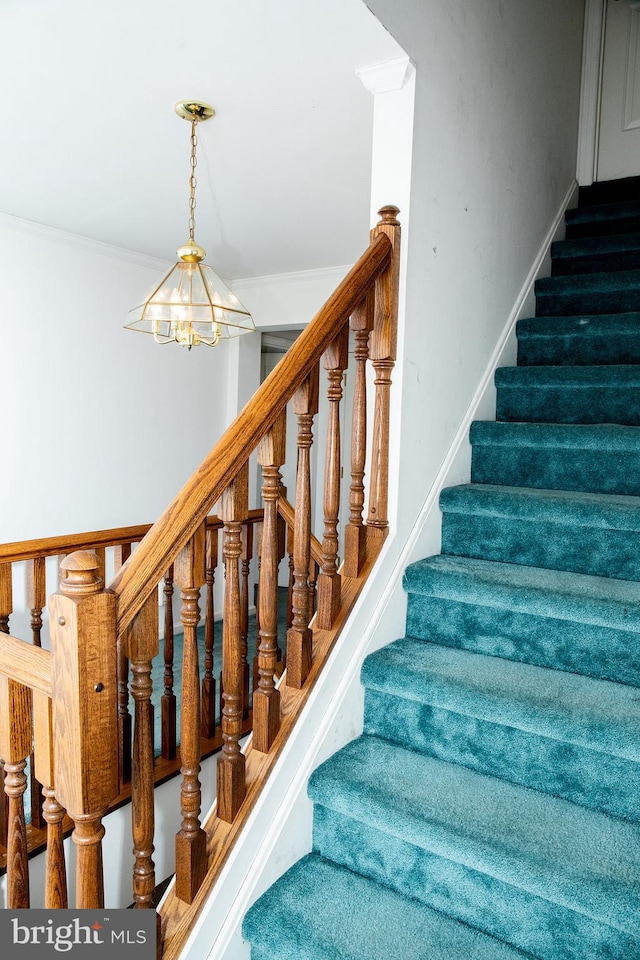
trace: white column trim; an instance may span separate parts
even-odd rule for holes
[[[379,94],[393,92],[401,89],[416,71],[408,55],[400,58],[371,65],[358,69],[355,72],[367,90],[373,94]]]
[[[580,185],[590,185],[597,177],[597,162],[600,116],[601,91],[607,0],[586,0],[585,14],[579,126],[577,160],[577,180]]]

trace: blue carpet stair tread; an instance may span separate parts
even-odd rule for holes
[[[503,609],[513,609],[541,616],[614,628],[640,634],[640,618],[637,613],[640,596],[640,584],[632,581],[623,581],[519,565],[493,562],[470,558],[439,555],[418,561],[407,567],[404,576],[405,588],[410,595],[433,596]]]
[[[315,803],[409,843],[585,916],[640,939],[640,901],[636,893],[640,876],[640,834],[636,826],[543,794],[405,749],[377,738],[364,736],[348,745],[314,772],[309,783],[309,796]]]
[[[478,718],[627,759],[636,763],[640,762],[640,700],[637,689],[630,686],[436,645],[412,638],[403,638],[370,655],[362,667],[362,681],[366,689]]]
[[[243,925],[244,936],[252,942],[252,960],[400,960],[524,960],[528,955],[366,878],[312,854],[299,861],[249,910]]]
[[[612,271],[542,278],[536,282],[536,316],[571,315],[582,313],[610,313],[636,311],[640,305],[640,270]]]
[[[496,420],[508,421],[584,424],[612,423],[638,426],[640,422],[640,365],[565,366],[548,366],[499,367],[495,375],[497,394]]]
[[[446,554],[536,566],[628,580],[640,580],[640,497],[482,484],[467,484],[444,489],[439,498],[443,515],[442,552]]]
[[[364,664],[365,705],[364,732],[430,756],[543,792],[636,823],[640,820],[640,758],[635,715],[638,702],[637,690],[631,687],[587,678],[406,638],[371,656]]]
[[[623,683],[640,685],[638,594],[640,583],[463,557],[439,555],[413,564],[405,570],[405,586],[409,594],[406,624],[406,635],[451,647]]]
[[[472,482],[502,485],[571,490],[640,496],[640,427],[611,424],[570,424],[476,421],[471,425],[470,436],[472,447]]]
[[[566,239],[573,239],[591,236],[615,235],[640,231],[640,201],[636,200],[630,202],[626,201],[588,205],[566,211],[565,219],[566,227]]]
[[[640,233],[627,233],[625,234],[558,241],[552,244],[551,252],[552,258],[552,276],[593,272],[616,271],[640,268]]]
[[[640,363],[640,313],[635,312],[612,314],[536,317],[524,318],[517,322],[516,332],[518,340],[518,366],[541,365],[595,365]]]
[[[590,185],[579,187],[579,203],[581,207],[588,207],[596,204],[626,202],[640,199],[640,176],[632,176],[608,181],[597,181]]]

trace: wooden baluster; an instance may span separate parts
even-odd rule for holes
[[[209,739],[214,736],[216,723],[216,682],[214,674],[215,623],[214,597],[215,571],[218,559],[218,528],[207,528],[205,573],[206,589],[205,640],[204,674],[202,684],[202,737]]]
[[[319,568],[317,562],[312,558],[309,565],[309,614],[311,619],[317,608],[317,584]]]
[[[312,658],[311,635],[309,624],[313,611],[309,582],[311,527],[311,486],[310,453],[313,442],[313,418],[318,413],[319,372],[317,364],[312,374],[293,396],[292,409],[298,420],[298,448],[295,511],[295,523],[293,537],[294,578],[292,596],[292,623],[287,635],[287,685],[297,689],[302,687],[310,671]]]
[[[7,836],[7,908],[20,909],[30,907],[29,888],[28,853],[24,804],[24,795],[27,788],[27,777],[25,770],[32,747],[32,699],[30,689],[0,674],[0,754],[3,758],[5,770],[4,789],[8,799]]]
[[[31,614],[32,643],[36,646],[41,647],[42,613],[46,600],[45,557],[39,557],[25,561],[26,573],[26,602]]]
[[[174,565],[174,578],[181,591],[181,621],[184,627],[183,645],[181,720],[180,746],[182,766],[181,804],[182,824],[176,838],[176,894],[179,899],[191,903],[204,878],[207,864],[206,851],[206,836],[200,824],[201,788],[199,777],[201,750],[200,736],[201,728],[199,664],[198,658],[197,629],[200,619],[199,597],[201,587],[205,581],[205,526],[203,522],[179,554]]]
[[[279,555],[278,532],[278,500],[281,476],[279,468],[284,463],[286,455],[286,411],[283,412],[271,429],[260,442],[257,452],[257,458],[263,474],[262,497],[264,504],[264,512],[261,551],[261,568],[259,586],[259,617],[260,623],[258,657],[258,685],[253,698],[253,748],[261,752],[268,752],[278,731],[280,722],[280,692],[274,685],[278,661],[277,627],[278,615],[278,577]]]
[[[327,371],[328,383],[327,395],[329,403],[324,485],[324,532],[322,544],[323,557],[318,585],[318,595],[317,626],[321,629],[330,629],[335,621],[340,605],[341,579],[338,573],[338,528],[340,497],[340,480],[341,474],[339,409],[342,396],[342,375],[348,363],[348,343],[349,329],[347,323],[324,354],[324,366]]]
[[[363,302],[350,317],[350,326],[355,335],[355,381],[352,420],[351,451],[350,520],[345,529],[345,544],[343,574],[348,577],[358,577],[366,557],[366,527],[363,521],[363,510],[365,499],[364,481],[366,458],[367,420],[366,364],[368,357],[369,335],[374,323],[375,297],[371,291]]]
[[[293,553],[294,533],[293,528],[287,527],[287,555],[289,574],[288,578],[287,591],[286,622],[287,631],[292,626],[293,620],[293,597],[294,575],[294,560]]]
[[[44,798],[43,815],[47,825],[47,833],[45,867],[45,897],[44,906],[48,909],[66,909],[68,905],[67,876],[63,842],[63,823],[65,811],[55,796],[54,755],[52,721],[52,700],[40,691],[34,691],[33,696],[35,769],[38,780],[44,785],[42,789]]]
[[[0,632],[10,634],[9,624],[9,620],[13,611],[12,600],[12,567],[11,563],[0,563]]]
[[[390,396],[391,378],[396,356],[398,291],[400,247],[400,226],[396,217],[399,208],[392,206],[382,207],[379,213],[382,219],[372,231],[372,237],[384,232],[393,243],[393,254],[391,264],[376,281],[375,294],[376,298],[374,327],[370,337],[369,353],[375,372],[375,398],[370,487],[367,526],[375,528],[386,529],[388,525],[388,484]]]
[[[164,689],[161,701],[161,724],[162,728],[161,747],[161,754],[164,759],[175,759],[177,747],[177,708],[174,690],[174,630],[173,617],[174,569],[172,565],[165,575],[163,592],[165,600],[164,633],[163,649],[164,663]]]
[[[9,620],[13,611],[12,604],[12,563],[1,563],[0,568],[0,632],[9,634]],[[7,843],[9,804],[9,799],[4,789],[0,795],[0,844],[6,847]],[[0,785],[4,785],[4,762],[0,760]]]
[[[247,522],[242,526],[241,539],[242,548],[241,561],[240,614],[241,614],[240,629],[241,645],[242,649],[243,691],[243,719],[248,718],[250,697],[250,669],[248,659],[249,595],[249,582],[250,564],[253,553],[253,524]]]
[[[119,766],[119,781],[121,785],[131,782],[132,766],[132,719],[129,709],[129,664],[126,656],[124,639],[120,637],[117,644],[117,691]],[[115,573],[126,562],[131,554],[131,544],[125,544],[114,547],[114,563]]]
[[[278,512],[277,523],[277,540],[278,546],[277,557],[279,570],[280,564],[287,554],[287,526],[283,517]],[[279,615],[280,611],[279,596],[279,586],[277,585],[276,590],[278,618],[276,624],[276,675],[279,679],[284,670],[284,642],[281,646],[279,632]],[[287,499],[287,488],[280,480],[278,496]],[[286,625],[285,628],[285,636],[281,639],[286,640]]]
[[[95,554],[98,564],[97,575],[103,582],[106,582],[106,547],[96,547],[91,550]]]
[[[158,614],[157,593],[154,591],[137,614],[126,633],[126,647],[132,675],[131,691],[134,702],[134,739],[132,777],[132,827],[134,864],[133,875],[133,897],[135,908],[154,909],[155,868],[153,859],[154,843],[154,785],[153,768],[154,760],[152,687],[151,672],[153,659],[159,653]]]
[[[242,554],[242,526],[248,515],[248,463],[244,464],[232,482],[223,493],[219,508],[220,519],[224,522],[223,539],[223,554],[225,569],[225,586],[223,628],[223,666],[222,683],[223,691],[222,732],[223,746],[217,762],[218,817],[227,822],[232,822],[244,799],[246,790],[245,777],[245,757],[241,752],[239,743],[242,729],[243,689],[244,678],[241,637],[241,605],[239,571],[239,560]]]
[[[255,607],[255,654],[253,660],[253,691],[257,688],[259,679],[258,666],[258,654],[260,642],[260,629],[259,600],[262,558],[261,560],[263,526],[263,522],[258,522],[255,526],[255,548],[257,559],[257,580],[254,591]]]
[[[71,554],[60,565],[66,577],[60,584],[61,593],[51,597],[50,606],[53,708],[54,770],[57,797],[74,821],[73,839],[76,846],[76,905],[78,909],[104,907],[104,887],[102,861],[103,816],[118,793],[118,755],[116,605],[115,595],[105,590],[97,574],[99,563],[94,553],[82,551]]]
[[[42,611],[46,603],[46,573],[44,556],[25,561],[26,575],[26,602],[31,614],[32,644],[41,647]],[[30,757],[29,774],[30,798],[30,820],[33,827],[40,829],[44,827],[42,786],[36,778],[33,752]]]

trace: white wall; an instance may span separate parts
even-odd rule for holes
[[[127,310],[138,302],[165,268],[163,263],[0,215],[0,335],[3,469],[0,473],[0,542],[58,535],[153,521],[164,509],[219,436],[225,424],[226,409],[216,399],[227,387],[227,346],[183,350],[171,344],[160,348],[150,337],[122,329]]]

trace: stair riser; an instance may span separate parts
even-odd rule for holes
[[[585,623],[529,614],[515,610],[460,602],[439,597],[414,594],[409,596],[406,632],[407,636],[488,655],[640,686],[639,638],[637,633]]]
[[[609,271],[613,272],[623,270],[640,268],[640,250],[624,250],[598,253],[579,256],[555,256],[552,261],[552,276],[565,276]]]
[[[587,290],[570,293],[538,293],[536,297],[536,316],[540,317],[553,316],[568,316],[594,314],[608,314],[637,311],[640,306],[640,291],[634,288],[627,289],[604,291],[591,291]]]
[[[499,385],[497,393],[496,419],[500,421],[523,422],[596,424],[601,423],[613,423],[634,426],[640,425],[640,388],[633,386],[579,386],[573,385],[559,386],[527,387],[523,385]]]
[[[600,220],[588,220],[577,223],[567,223],[566,230],[566,239],[578,239],[599,236],[608,236],[640,232],[640,215]]]
[[[320,806],[314,807],[314,848],[323,856],[491,935],[504,940],[542,960],[627,960],[637,955],[637,945],[626,935],[580,914],[536,897],[490,876],[444,858]]]
[[[508,444],[474,444],[472,458],[472,482],[502,485],[532,487],[538,489],[568,490],[640,496],[640,450],[583,449],[545,445],[535,446],[512,446]]]
[[[595,335],[585,333],[544,337],[523,336],[518,339],[518,366],[558,365],[562,366],[636,364],[640,364],[640,331],[631,333],[627,336]]]
[[[592,205],[623,202],[640,200],[640,177],[630,177],[607,181],[596,182],[579,188],[579,205],[583,207]]]
[[[614,816],[640,821],[640,811],[637,798],[640,794],[640,766],[631,761],[546,737],[510,726],[490,722],[367,688],[365,696],[365,733],[381,737],[416,751],[490,775],[535,789]]]
[[[547,568],[627,580],[640,580],[640,534],[635,531],[606,529],[583,526],[480,514],[447,513],[443,512],[442,540],[442,553],[446,554]]]

